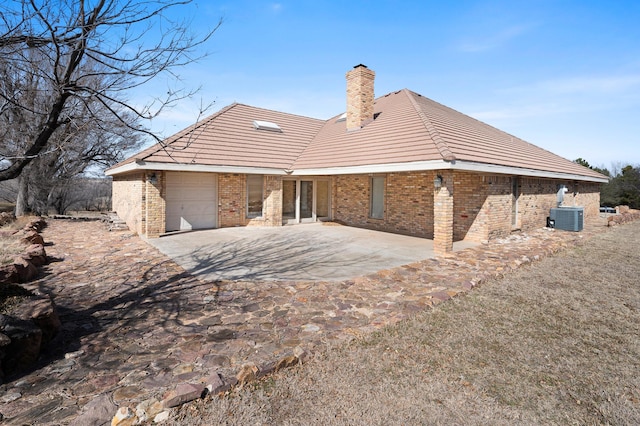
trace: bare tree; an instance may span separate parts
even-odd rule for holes
[[[18,189],[17,187],[18,183],[16,179],[12,179],[14,180],[9,180],[0,182],[0,202],[11,203],[15,203],[17,196]]]
[[[67,152],[73,130],[86,128],[91,122],[94,130],[109,129],[115,121],[125,128],[147,134],[161,142],[161,138],[138,124],[142,120],[153,118],[165,108],[194,93],[183,89],[170,89],[162,96],[139,108],[127,99],[128,93],[155,78],[166,75],[178,81],[177,69],[200,58],[199,49],[220,25],[220,21],[206,33],[198,37],[189,32],[189,22],[171,20],[169,11],[190,4],[190,0],[162,0],[148,1],[126,0],[13,0],[0,3],[0,77],[4,83],[0,87],[0,136],[4,142],[0,146],[0,181],[16,178],[34,159],[57,152]],[[91,145],[95,152],[100,150],[97,145]],[[101,157],[96,153],[94,160]]]
[[[141,142],[141,134],[133,130],[135,117],[127,113],[121,114],[118,119],[106,111],[100,112],[100,104],[93,109],[92,114],[88,115],[79,110],[77,119],[62,125],[50,138],[48,145],[55,148],[42,152],[26,166],[18,179],[18,192],[15,212],[17,216],[30,212],[46,215],[52,206],[58,213],[62,213],[77,200],[78,193],[72,187],[77,185],[78,179],[91,166],[108,166],[122,160],[123,153],[138,148]],[[99,115],[102,120],[94,120]]]

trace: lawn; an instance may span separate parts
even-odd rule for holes
[[[306,364],[279,373],[223,397],[215,397],[185,405],[174,414],[169,424],[192,425],[216,424],[313,425],[344,424],[358,425],[425,424],[503,425],[526,424],[640,424],[640,249],[640,221],[601,234],[579,247],[545,259],[498,280],[489,282],[465,296],[440,305],[411,319],[345,345],[329,348]]]

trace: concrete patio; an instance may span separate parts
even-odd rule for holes
[[[172,234],[158,238],[146,240],[190,273],[203,280],[211,281],[222,280],[311,280],[334,281],[349,279],[434,257],[433,240],[338,225],[334,223],[312,223],[282,227],[246,227],[215,229]],[[462,241],[454,243],[454,252],[479,244]]]

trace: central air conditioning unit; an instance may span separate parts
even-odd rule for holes
[[[582,231],[584,224],[584,207],[560,207],[558,208],[551,208],[549,218],[554,228],[569,231],[576,231],[574,232]]]

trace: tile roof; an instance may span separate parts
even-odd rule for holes
[[[356,131],[347,131],[345,120],[339,115],[325,121],[239,104],[232,104],[209,117],[169,138],[164,143],[165,147],[158,144],[111,168],[115,175],[119,166],[139,160],[151,163],[196,164],[207,166],[252,167],[293,170],[300,174],[305,170],[361,166],[383,166],[389,164],[437,161],[452,164],[473,163],[581,176],[591,180],[604,180],[605,176],[575,163],[411,91],[405,89],[377,98],[374,105],[375,119]],[[258,130],[252,125],[255,120],[276,123],[283,131]]]
[[[156,163],[172,163],[220,166],[262,167],[267,168],[288,169],[307,146],[324,123],[323,120],[316,119],[234,103],[165,140],[162,145],[157,144],[131,157],[120,164],[126,164],[138,160]],[[253,121],[259,121],[275,123],[281,128],[282,132],[255,129]]]

